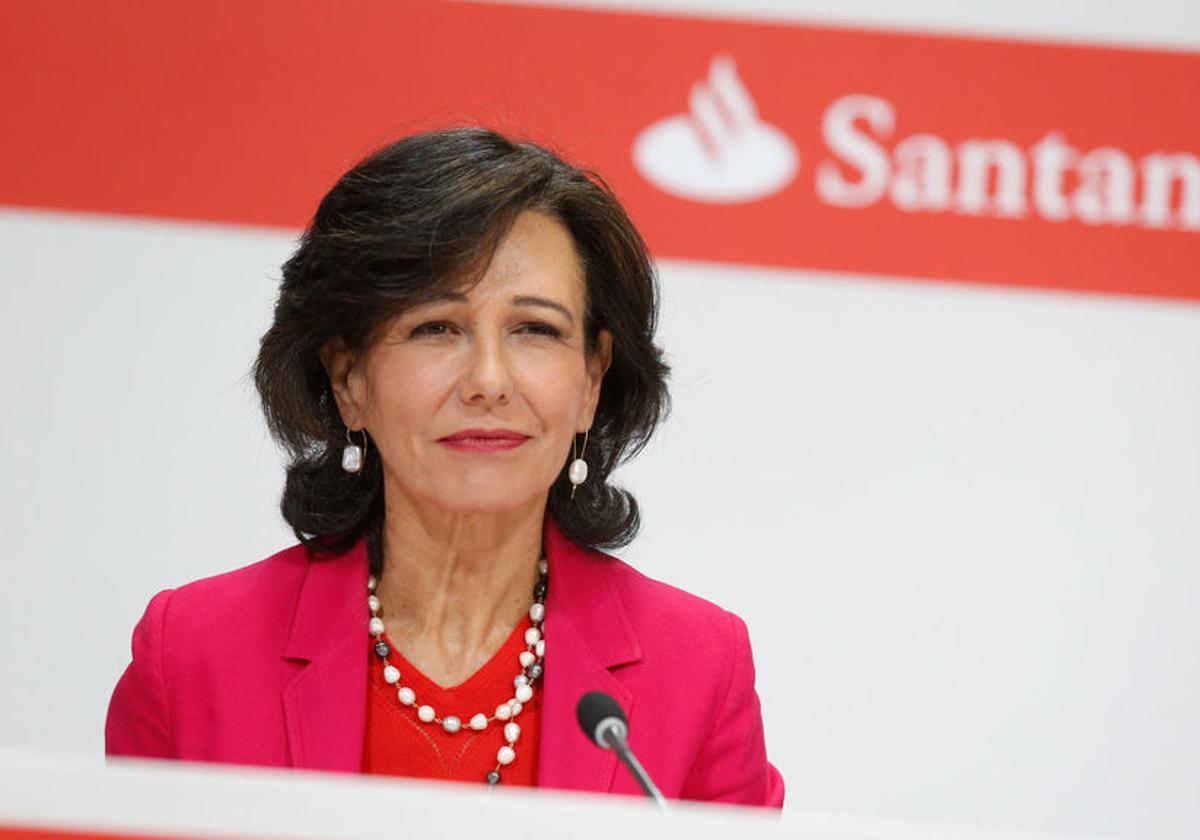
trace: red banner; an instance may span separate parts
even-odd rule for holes
[[[151,835],[143,832],[131,833],[103,832],[73,828],[25,827],[9,826],[0,824],[0,840],[178,840],[178,836],[159,834]],[[188,835],[195,840],[195,835]]]
[[[537,140],[605,173],[660,256],[1200,300],[1200,55],[557,9],[433,2],[306,4],[263,2],[85,4],[34,0],[10,0],[0,7],[0,83],[7,119],[0,137],[0,203],[295,227],[302,226],[336,175],[372,147],[414,129],[482,122]]]

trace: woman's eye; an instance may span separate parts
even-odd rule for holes
[[[561,337],[562,333],[558,328],[550,324],[543,322],[528,322],[520,326],[518,331],[524,333],[555,338]]]
[[[421,324],[413,328],[408,336],[411,338],[417,338],[427,336],[441,336],[450,334],[453,329],[453,325],[448,322],[442,321],[435,321]]]

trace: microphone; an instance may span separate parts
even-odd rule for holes
[[[583,695],[577,705],[577,718],[582,729],[589,739],[602,748],[614,750],[646,794],[661,808],[667,808],[666,801],[627,744],[628,724],[623,710],[616,700],[603,692],[594,691]]]

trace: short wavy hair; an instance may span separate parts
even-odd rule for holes
[[[571,498],[566,462],[549,491],[547,510],[568,538],[585,547],[606,548],[627,544],[639,530],[639,507],[631,493],[608,482],[613,469],[642,449],[668,410],[667,365],[654,341],[659,301],[657,278],[643,239],[608,185],[596,173],[576,168],[543,147],[479,127],[414,134],[378,150],[347,171],[321,201],[294,254],[285,262],[272,325],[262,338],[253,373],[269,429],[289,456],[281,512],[300,540],[315,551],[342,551],[366,535],[373,569],[382,564],[383,474],[378,458],[368,458],[361,474],[347,475],[339,460],[346,434],[319,351],[329,341],[340,337],[351,351],[365,352],[391,319],[415,305],[472,285],[491,253],[522,211],[540,211],[558,220],[569,230],[582,263],[586,289],[585,352],[595,353],[600,330],[612,333],[612,361],[605,376],[588,444],[589,478]]]

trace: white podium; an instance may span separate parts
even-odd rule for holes
[[[432,840],[445,837],[472,840],[658,840],[671,837],[692,840],[751,840],[785,837],[809,840],[1033,840],[1034,836],[981,829],[797,814],[784,815],[739,807],[674,803],[667,813],[640,799],[485,787],[297,771],[250,769],[136,760],[118,761],[0,750],[0,838],[115,838],[198,838],[326,840]]]

